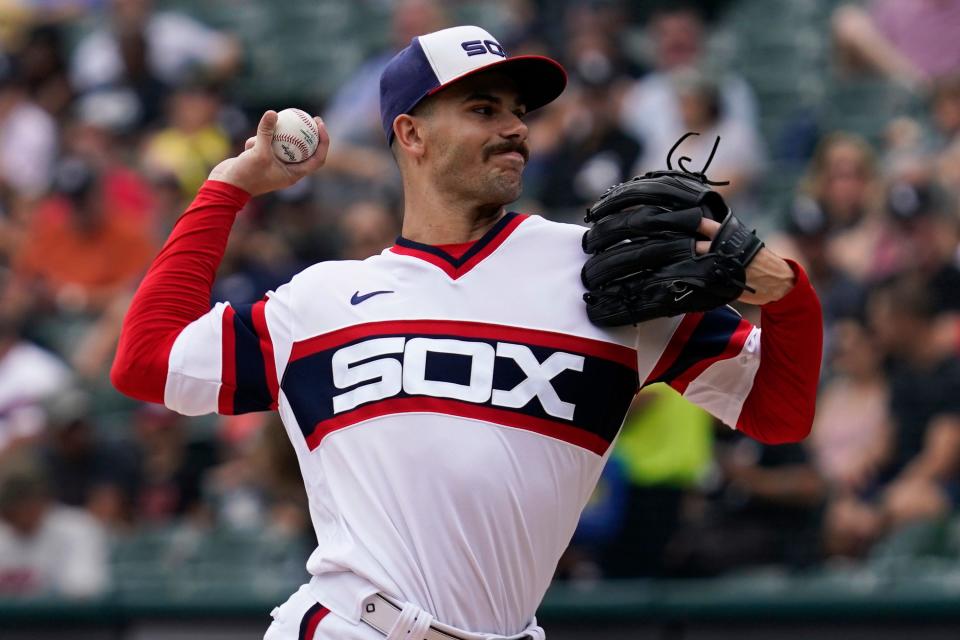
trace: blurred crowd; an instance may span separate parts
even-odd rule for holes
[[[698,168],[721,137],[710,173],[737,214],[763,230],[768,246],[804,264],[823,302],[827,340],[816,424],[805,444],[772,447],[743,438],[659,384],[638,394],[612,457],[558,573],[562,579],[712,576],[759,566],[798,570],[841,562],[866,562],[888,541],[916,524],[948,522],[958,514],[960,487],[960,43],[960,2],[952,0],[878,1],[832,6],[822,26],[829,51],[823,72],[852,83],[869,77],[909,96],[879,134],[796,126],[775,137],[761,126],[765,106],[751,83],[715,49],[726,12],[749,0],[646,4],[601,0],[587,3],[514,0],[508,3],[416,0],[370,3],[390,13],[379,44],[322,103],[274,104],[268,94],[254,101],[236,98],[250,47],[282,45],[253,42],[166,3],[147,0],[51,0],[0,5],[0,595],[97,596],[124,583],[117,551],[158,532],[238,532],[279,542],[287,557],[270,561],[298,585],[313,537],[296,461],[274,414],[189,419],[119,397],[106,380],[124,313],[140,276],[214,164],[240,151],[263,109],[296,106],[324,115],[332,140],[328,164],[318,177],[251,202],[238,218],[214,291],[214,301],[253,302],[309,264],[330,259],[361,259],[391,246],[400,229],[400,182],[379,125],[378,76],[393,52],[414,37],[479,14],[510,53],[546,53],[564,62],[571,81],[562,99],[529,117],[531,157],[517,209],[571,222],[609,185],[664,165],[667,151],[686,130],[700,132],[677,150]],[[770,198],[766,187],[787,163],[801,167],[783,199]]]

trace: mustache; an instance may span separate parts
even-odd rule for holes
[[[507,141],[486,148],[484,152],[484,159],[487,160],[493,155],[500,153],[505,153],[514,151],[520,153],[526,163],[529,158],[529,149],[526,143],[521,141]]]

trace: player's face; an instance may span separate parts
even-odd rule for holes
[[[429,126],[425,133],[426,150],[425,158],[434,183],[444,191],[468,200],[500,207],[519,198],[522,186],[522,173],[529,156],[527,143],[528,129],[522,120],[526,110],[512,81],[501,73],[491,72],[461,81],[437,95],[431,109]]]

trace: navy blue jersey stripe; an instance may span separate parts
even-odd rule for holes
[[[252,315],[253,304],[236,306],[234,320],[235,342],[236,384],[233,401],[235,414],[270,410],[272,403],[272,399],[266,378],[264,360],[260,340],[256,332]]]
[[[725,306],[706,312],[687,342],[675,360],[661,376],[652,382],[663,382],[670,383],[699,362],[703,360],[717,356],[723,352],[741,321],[741,316],[729,307]]]
[[[298,635],[298,640],[314,640],[317,626],[320,622],[330,611],[320,603],[316,603],[309,608],[302,618]]]
[[[515,212],[508,212],[489,230],[466,251],[461,257],[457,258],[434,246],[406,239],[401,236],[396,239],[396,244],[409,249],[413,249],[434,255],[444,260],[457,269],[481,251],[519,214]]]

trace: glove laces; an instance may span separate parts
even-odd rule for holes
[[[714,157],[720,141],[720,136],[718,135],[715,140],[713,147],[702,169],[698,172],[692,171],[683,163],[692,161],[690,157],[686,156],[681,156],[677,163],[680,170],[694,178],[710,186],[721,186],[729,184],[729,181],[712,181],[707,178],[706,173]],[[686,133],[672,146],[667,155],[666,162],[669,170],[673,170],[672,161],[673,154],[683,141],[692,136],[700,136],[699,132],[690,132]]]

